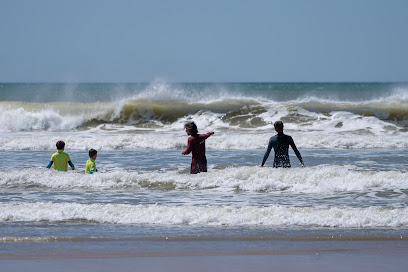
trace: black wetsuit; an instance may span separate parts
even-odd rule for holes
[[[272,148],[274,148],[275,154],[273,165],[273,167],[282,167],[287,168],[291,167],[288,151],[289,149],[289,145],[291,146],[299,160],[303,166],[303,161],[301,156],[291,136],[282,133],[278,133],[278,134],[270,138],[268,147],[266,151],[261,165],[264,165],[270,153]]]

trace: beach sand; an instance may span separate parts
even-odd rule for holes
[[[19,271],[118,271],[172,271],[176,272],[185,271],[287,271],[348,271],[406,271],[408,263],[408,240],[336,241],[270,241],[270,247],[263,246],[261,250],[256,250],[256,246],[247,245],[242,248],[254,248],[250,250],[241,250],[242,244],[236,243],[215,243],[211,241],[201,241],[192,245],[190,241],[166,242],[160,242],[152,247],[151,242],[147,242],[145,248],[133,249],[113,250],[109,247],[92,252],[87,251],[85,243],[82,251],[73,251],[72,247],[62,244],[52,253],[45,250],[44,253],[40,252],[45,246],[41,243],[18,243],[26,248],[24,253],[20,249],[18,254],[1,254],[0,259],[0,272]]]

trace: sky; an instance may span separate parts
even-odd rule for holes
[[[252,0],[133,0],[79,0],[64,1],[60,0],[0,0],[0,82],[149,82],[160,79],[170,82],[394,82],[408,82],[408,1],[404,0]]]

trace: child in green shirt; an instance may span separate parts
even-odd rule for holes
[[[86,173],[94,174],[92,173],[97,172],[95,161],[97,157],[97,151],[93,149],[90,149],[89,152],[89,157],[90,157],[86,163],[85,172]]]
[[[64,152],[65,143],[62,141],[57,141],[56,146],[58,151],[51,156],[51,159],[49,163],[46,168],[50,168],[54,163],[54,169],[60,171],[67,171],[68,169],[67,163],[68,164],[69,164],[72,170],[75,170],[75,167],[70,158],[68,154]]]

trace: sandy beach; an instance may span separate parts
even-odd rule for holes
[[[25,251],[20,249],[18,254],[4,254],[0,255],[1,272],[22,271],[120,271],[254,271],[348,271],[405,271],[408,264],[408,240],[374,240],[335,240],[311,241],[269,240],[257,251],[257,241],[208,241],[204,240],[196,241],[187,240],[181,241],[145,241],[142,246],[136,244],[133,250],[126,249],[120,250],[121,242],[117,242],[113,247],[102,243],[100,249],[91,251],[87,250],[86,244],[78,245],[81,250],[73,250],[72,242],[65,243],[57,242],[53,251],[43,249],[48,247],[42,243],[13,243],[13,247],[24,247]],[[3,242],[2,247],[11,245]],[[130,248],[126,243],[123,248]]]

